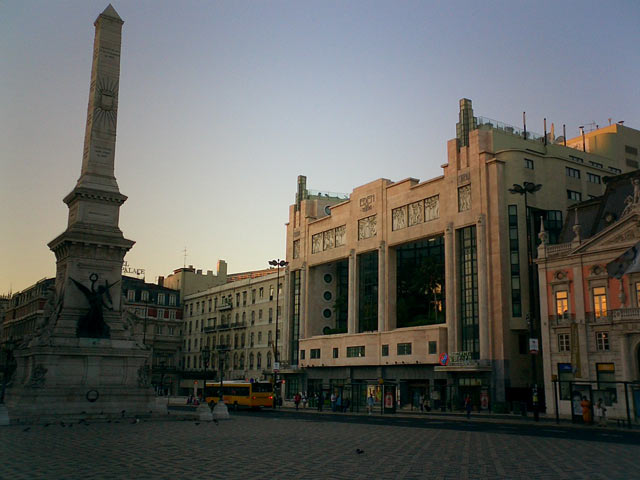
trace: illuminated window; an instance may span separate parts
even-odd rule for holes
[[[568,293],[566,290],[562,290],[555,293],[556,299],[556,315],[559,317],[566,318],[568,314]]]
[[[605,287],[597,287],[593,289],[594,316],[597,318],[603,317],[607,315],[607,308],[606,291]]]
[[[597,350],[602,351],[606,351],[610,350],[609,339],[609,337],[608,332],[602,331],[598,332],[596,332],[596,342]]]

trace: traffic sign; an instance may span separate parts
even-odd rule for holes
[[[444,352],[440,354],[439,361],[440,365],[445,366],[447,366],[449,362],[449,357],[447,353],[445,352]]]

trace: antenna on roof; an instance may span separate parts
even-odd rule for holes
[[[526,123],[526,112],[523,111],[523,134],[525,140],[527,138]]]
[[[184,259],[183,268],[186,268],[187,250],[186,246],[185,245],[183,252]]]

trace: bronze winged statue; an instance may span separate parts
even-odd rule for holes
[[[105,280],[104,285],[99,285],[96,289],[95,285],[98,279],[97,273],[92,273],[89,277],[91,281],[91,288],[89,289],[73,278],[69,277],[80,291],[84,294],[89,304],[89,310],[84,316],[79,319],[76,332],[77,337],[100,338],[110,338],[110,328],[104,320],[103,312],[103,308],[113,309],[111,305],[112,301],[109,289],[120,282],[118,281],[110,284]],[[106,296],[109,303],[104,302],[103,296]]]

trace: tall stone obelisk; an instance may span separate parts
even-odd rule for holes
[[[63,199],[69,209],[68,223],[65,231],[48,244],[57,257],[55,290],[45,308],[48,312],[42,325],[14,352],[18,365],[12,387],[7,391],[6,402],[12,422],[18,419],[34,420],[79,415],[116,415],[123,411],[133,414],[147,413],[155,408],[153,393],[149,385],[148,366],[150,351],[133,332],[133,326],[121,309],[121,286],[123,258],[135,242],[125,239],[119,227],[119,208],[128,198],[120,193],[114,173],[114,165],[118,103],[122,20],[110,4],[96,19],[92,70],[81,174],[74,189]]]

